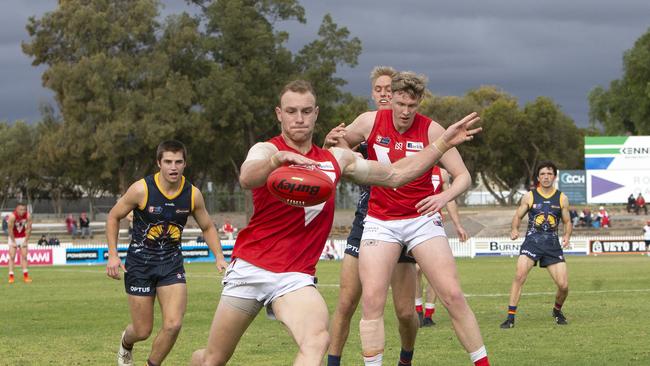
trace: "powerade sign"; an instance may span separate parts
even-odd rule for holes
[[[564,193],[572,204],[583,204],[587,202],[587,198],[586,194],[587,190],[587,180],[585,170],[562,170],[558,172],[558,189]]]
[[[105,264],[108,259],[108,247],[103,247],[88,246],[90,247],[75,247],[66,249],[66,264]],[[181,250],[186,263],[195,262],[214,262],[216,259],[206,244],[187,244],[182,246]],[[229,260],[234,245],[222,244],[222,248],[226,260]],[[123,259],[126,257],[128,248],[127,246],[119,246],[118,251],[119,257]]]

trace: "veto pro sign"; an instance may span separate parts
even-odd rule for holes
[[[582,204],[587,203],[587,180],[585,170],[562,170],[558,172],[558,189],[564,193],[572,204]]]
[[[591,255],[631,254],[644,254],[647,252],[648,248],[645,241],[641,240],[590,240]]]
[[[650,193],[650,136],[605,136],[591,137],[587,136],[585,140],[585,161],[587,192],[587,203],[627,203],[627,198],[631,193],[635,196],[639,193],[646,195]]]
[[[28,266],[41,265],[53,265],[53,254],[52,249],[29,249],[27,256]],[[9,259],[9,251],[5,249],[0,249],[0,266],[7,266]],[[21,259],[20,251],[19,249],[16,251],[15,262],[16,265],[20,265]]]

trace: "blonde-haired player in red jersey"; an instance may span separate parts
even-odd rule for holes
[[[362,317],[360,328],[363,355],[366,366],[382,364],[385,341],[383,315],[390,278],[394,269],[397,258],[404,247],[413,255],[449,312],[459,340],[476,366],[489,365],[486,351],[475,316],[469,307],[461,290],[455,263],[441,222],[431,219],[426,213],[439,211],[447,202],[466,190],[471,182],[471,178],[457,150],[451,147],[443,156],[440,161],[454,179],[448,191],[434,196],[426,207],[416,207],[419,202],[432,193],[431,170],[419,173],[418,178],[398,189],[372,187],[359,256],[359,270],[362,286]],[[347,126],[344,138],[339,140],[339,145],[348,148],[367,140],[369,158],[383,165],[391,166],[421,151],[444,132],[443,126],[416,112],[425,92],[425,78],[412,72],[399,72],[392,78],[392,110],[363,113]]]
[[[320,205],[309,207],[296,207],[287,205],[272,197],[265,184],[270,173],[281,166],[289,164],[312,165],[326,173],[336,183],[342,177],[361,184],[375,184],[397,188],[432,168],[436,161],[451,147],[471,139],[481,129],[472,127],[479,119],[474,112],[450,127],[433,143],[427,146],[419,153],[394,165],[383,165],[360,158],[348,149],[334,148],[324,150],[311,142],[318,113],[315,91],[307,81],[297,80],[286,85],[280,93],[280,102],[275,110],[281,131],[280,135],[253,146],[241,168],[240,181],[242,187],[253,191],[254,212],[248,226],[239,233],[233,253],[233,259],[224,278],[224,287],[209,334],[207,348],[194,352],[191,365],[224,365],[229,361],[241,337],[262,307],[266,307],[268,312],[285,325],[299,348],[293,365],[320,365],[329,343],[328,326],[328,309],[322,297],[315,287],[315,268],[333,223],[335,195]]]
[[[28,241],[31,233],[32,219],[31,215],[27,212],[27,208],[25,204],[19,202],[14,211],[8,216],[8,234],[9,258],[8,262],[9,278],[8,282],[12,284],[15,280],[14,274],[15,258],[17,250],[20,247],[21,265],[23,273],[23,280],[26,284],[32,282],[28,272]]]

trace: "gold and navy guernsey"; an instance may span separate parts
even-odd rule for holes
[[[558,189],[548,196],[544,196],[536,189],[529,193],[532,197],[528,212],[529,218],[528,228],[525,239],[521,246],[520,255],[525,255],[535,262],[535,266],[539,262],[540,267],[546,267],[553,264],[565,261],[563,251],[559,241],[558,232],[558,226],[562,216],[562,212],[561,199],[563,194]]]
[[[134,210],[132,239],[128,251],[128,256],[135,257],[146,262],[163,262],[182,255],[181,248],[182,233],[188,217],[193,211],[194,201],[192,185],[182,176],[179,190],[170,196],[160,189],[159,178],[159,173],[145,177],[141,180],[146,190],[146,201],[142,202],[138,208]]]
[[[557,189],[549,196],[544,196],[536,189],[530,192],[532,195],[532,205],[530,205],[528,215],[528,228],[527,235],[535,233],[541,233],[550,234],[557,236],[558,230],[558,226],[562,216],[561,197],[563,193]]]

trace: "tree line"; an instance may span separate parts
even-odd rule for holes
[[[295,52],[286,46],[290,34],[277,29],[278,22],[289,21],[307,22],[304,9],[297,0],[193,0],[188,2],[196,12],[176,14],[160,20],[160,3],[156,0],[60,0],[57,9],[38,18],[30,17],[27,27],[30,39],[22,45],[24,53],[33,59],[33,66],[44,66],[43,85],[53,91],[56,106],[42,106],[42,120],[34,124],[1,122],[0,129],[2,165],[0,171],[2,200],[19,194],[29,199],[46,198],[58,201],[83,195],[93,197],[124,192],[130,183],[155,170],[155,147],[163,139],[176,138],[187,144],[190,153],[186,175],[199,187],[210,180],[229,193],[238,190],[238,169],[251,145],[279,133],[274,108],[278,101],[277,93],[287,81],[298,77],[310,80],[317,91],[320,111],[315,140],[321,141],[327,132],[341,121],[349,122],[358,114],[368,109],[368,96],[357,96],[341,91],[346,82],[335,75],[339,66],[354,67],[362,50],[361,41],[327,15],[322,19],[317,37]],[[473,178],[492,183],[488,187],[501,204],[511,204],[516,190],[531,181],[535,164],[543,159],[553,159],[562,168],[580,168],[583,164],[583,135],[599,133],[597,124],[602,123],[609,130],[610,120],[603,121],[604,106],[592,107],[593,127],[580,130],[552,99],[543,96],[521,107],[513,96],[494,86],[480,86],[461,96],[426,96],[420,111],[446,126],[471,111],[481,112],[485,131],[474,141],[460,148]],[[589,100],[603,101],[607,93],[596,89]]]

